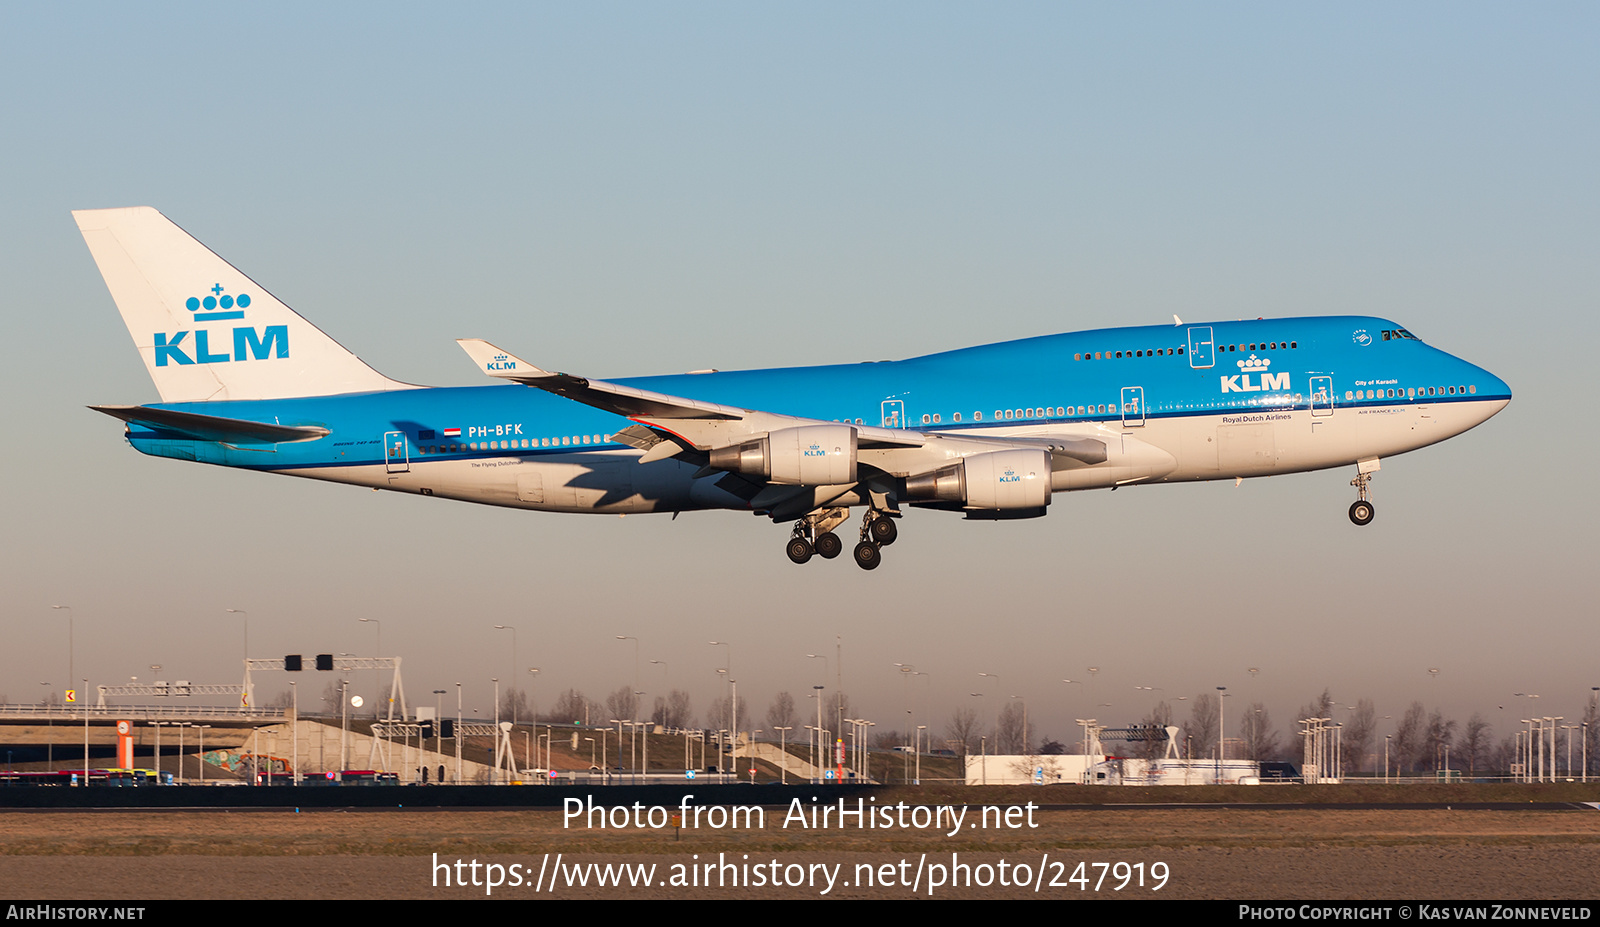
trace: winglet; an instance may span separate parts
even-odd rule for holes
[[[481,371],[492,377],[522,380],[533,378],[556,376],[556,374],[543,370],[481,339],[458,339],[458,343],[479,367]]]

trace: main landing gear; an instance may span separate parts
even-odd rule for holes
[[[858,566],[866,570],[876,569],[882,562],[881,548],[891,544],[898,538],[898,529],[892,518],[886,513],[869,508],[864,517],[860,532],[860,541],[854,550],[854,558]]]
[[[815,554],[827,559],[835,559],[843,550],[843,541],[831,530],[848,519],[848,510],[843,508],[831,508],[812,513],[796,522],[786,548],[787,555],[795,564],[804,564]]]
[[[810,514],[796,522],[786,546],[786,554],[795,564],[805,564],[815,554],[829,560],[838,557],[844,548],[844,543],[832,529],[843,523],[848,517],[848,509],[832,508]],[[863,569],[871,570],[882,564],[881,548],[894,542],[898,535],[897,526],[890,514],[876,509],[868,508],[859,531],[860,541],[853,550],[854,561]]]
[[[1349,518],[1356,526],[1364,526],[1370,523],[1375,515],[1375,508],[1369,497],[1370,472],[1362,471],[1350,483],[1357,489],[1358,500],[1349,507]]]

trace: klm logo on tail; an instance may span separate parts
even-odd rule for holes
[[[1222,393],[1282,390],[1290,390],[1290,373],[1274,374],[1267,371],[1271,363],[1271,359],[1259,358],[1253,354],[1247,359],[1238,361],[1237,365],[1242,372],[1237,375],[1220,377]],[[1256,382],[1252,382],[1252,375],[1258,375]]]
[[[226,343],[221,351],[213,354],[209,330],[180,331],[170,335],[160,332],[153,334],[156,366],[206,364],[289,357],[288,325],[265,326],[259,333],[249,326],[232,328],[231,354]],[[224,293],[219,283],[210,288],[211,294],[202,298],[193,296],[187,299],[185,305],[196,322],[242,319],[251,302],[249,294],[232,295]],[[194,339],[185,343],[191,333]]]

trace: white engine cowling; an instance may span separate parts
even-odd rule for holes
[[[1049,504],[1051,493],[1051,463],[1049,453],[1043,450],[1013,449],[968,456],[957,463],[906,480],[908,498],[962,503],[966,508],[989,511],[1015,511],[1041,509]]]
[[[853,427],[840,424],[818,424],[777,430],[757,439],[710,451],[710,465],[715,468],[757,477],[781,484],[809,486],[850,484],[857,481],[857,434]]]

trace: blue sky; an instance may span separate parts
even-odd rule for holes
[[[376,616],[415,693],[460,683],[487,708],[488,677],[513,671],[500,623],[518,625],[520,666],[541,666],[538,699],[571,685],[597,695],[627,681],[633,634],[651,667],[642,689],[689,688],[699,709],[716,695],[724,641],[758,716],[778,688],[803,693],[820,675],[806,655],[843,639],[845,686],[882,725],[906,711],[896,661],[928,673],[914,708],[939,724],[995,673],[1044,732],[1064,737],[1089,700],[1060,681],[1096,664],[1099,715],[1132,722],[1148,709],[1147,685],[1176,697],[1224,686],[1266,702],[1280,726],[1322,687],[1398,716],[1413,699],[1514,727],[1512,692],[1539,692],[1546,712],[1575,716],[1598,677],[1592,665],[1597,445],[1585,406],[1598,327],[1600,16],[1592,5],[778,5],[164,6],[141,10],[108,4],[0,12],[0,169],[0,329],[10,347],[0,537],[1,692],[19,700],[66,676],[66,633],[56,603],[73,606],[80,675],[236,679],[242,629],[228,608],[248,610],[253,654],[372,650]],[[154,205],[388,375],[433,385],[479,382],[452,339],[483,336],[541,364],[601,376],[878,359],[1079,328],[1263,316],[1374,313],[1501,375],[1517,392],[1511,408],[1467,436],[1386,463],[1374,484],[1379,520],[1363,531],[1347,523],[1348,472],[1061,497],[1042,521],[993,525],[913,513],[879,572],[783,559],[784,529],[734,513],[623,520],[510,512],[143,458],[86,405],[156,399],[67,210]]]

